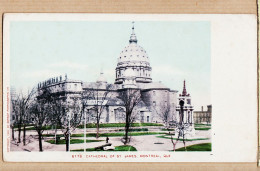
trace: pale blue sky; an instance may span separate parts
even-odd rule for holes
[[[88,82],[96,81],[102,67],[109,82],[113,83],[115,78],[115,70],[118,56],[124,47],[128,45],[132,24],[131,22],[94,22],[90,21],[70,22],[59,22],[55,21],[45,22],[44,21],[34,22],[22,21],[24,22],[11,22],[10,29],[11,50],[10,54],[11,76],[11,85],[18,89],[27,89],[50,77],[55,77],[67,73],[68,78],[82,80]],[[188,92],[192,97],[194,106],[199,110],[201,105],[207,105],[211,103],[210,98],[210,22],[205,21],[197,22],[167,22],[150,22],[140,21],[135,23],[135,30],[139,44],[147,51],[152,69],[152,75],[153,81],[160,81],[172,89],[182,91],[183,81],[185,78]]]

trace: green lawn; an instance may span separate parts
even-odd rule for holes
[[[195,139],[185,139],[185,141],[191,141],[204,140],[208,140],[208,138],[197,138]],[[171,137],[166,137],[166,135],[162,135],[160,136],[156,136],[159,138],[171,139]],[[184,139],[179,138],[179,141],[182,141]],[[173,138],[173,140],[177,140],[177,138]]]
[[[44,126],[42,130],[50,130],[56,128],[53,126],[54,127],[51,126]],[[36,130],[34,126],[29,126],[31,127],[26,127],[26,130]],[[60,127],[57,127],[57,129],[60,129]]]
[[[53,137],[56,135],[53,134],[43,134],[42,137]],[[56,136],[59,137],[65,137],[61,134],[57,134]]]
[[[165,131],[174,131],[176,129],[170,128],[168,129],[164,128],[160,130]]]
[[[165,133],[153,132],[129,132],[129,136],[134,136],[149,135],[163,134]],[[126,134],[123,132],[116,132],[112,133],[100,133],[99,136],[102,137],[112,137],[123,136]],[[96,133],[89,133],[85,135],[87,136],[85,137],[96,137]],[[72,134],[71,137],[84,137],[84,134]]]
[[[186,150],[189,151],[211,151],[211,143],[204,143],[200,144],[197,144],[189,146],[186,147]],[[185,151],[185,149],[183,146],[182,148],[176,149],[176,151]]]
[[[138,150],[134,147],[129,145],[124,145],[120,146],[116,146],[115,148],[115,151],[136,151]]]
[[[210,124],[194,124],[195,127],[210,127],[212,125]]]
[[[132,129],[129,129],[129,132],[135,132],[148,131],[148,128],[136,128]],[[119,131],[125,131],[125,129],[119,129]]]
[[[115,146],[115,150],[112,151],[137,151],[137,149],[135,147],[127,145],[123,145],[121,146]],[[88,151],[104,151],[99,149],[97,150],[93,149],[95,148],[89,148],[85,150]],[[78,149],[76,150],[69,150],[72,151],[85,151],[82,149]]]
[[[18,125],[14,125],[14,128],[18,128]],[[28,126],[33,126],[33,124],[27,124],[29,125],[25,125]],[[23,126],[20,127],[23,128]]]
[[[195,127],[195,130],[208,130],[212,128],[209,127]]]
[[[100,128],[113,127],[125,127],[125,123],[101,123],[99,126]],[[163,124],[155,123],[134,123],[130,126],[133,127],[137,127],[152,126],[163,126]],[[96,128],[96,124],[94,123],[88,123],[90,124],[86,124],[86,128]],[[80,126],[77,127],[79,128],[84,128],[84,125],[80,125]]]
[[[82,139],[71,139],[70,142],[70,144],[75,144],[84,143],[84,140]],[[104,141],[102,140],[86,140],[86,143],[97,142]],[[63,138],[63,140],[58,140],[57,144],[66,144],[66,142]],[[47,140],[49,141],[45,141],[52,144],[56,144],[55,141],[56,140]]]
[[[102,123],[98,126],[101,128],[116,127],[125,127],[125,123]],[[136,127],[153,126],[163,126],[163,124],[155,123],[134,123],[130,126],[132,127]],[[86,124],[86,128],[96,128],[96,124],[92,123],[88,123],[90,124]],[[45,126],[44,125],[43,130],[50,130],[55,128],[54,126],[48,125],[49,126]],[[35,130],[35,127],[32,125],[27,125],[31,127],[26,127],[26,130]],[[83,129],[84,127],[84,125],[81,125],[77,127]],[[62,129],[59,127],[57,127],[57,129]],[[14,127],[17,128],[17,126]]]

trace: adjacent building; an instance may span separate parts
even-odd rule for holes
[[[212,119],[212,105],[207,105],[207,110],[203,110],[203,106],[201,107],[201,111],[194,111],[194,123],[210,124]]]

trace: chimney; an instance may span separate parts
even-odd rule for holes
[[[203,106],[201,106],[201,111],[203,111]]]

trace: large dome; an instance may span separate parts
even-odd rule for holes
[[[124,48],[121,52],[118,58],[118,61],[116,69],[116,78],[115,83],[119,83],[118,84],[122,83],[125,77],[125,71],[129,68],[131,68],[135,74],[136,80],[136,82],[139,82],[148,83],[152,81],[151,76],[151,69],[149,61],[149,58],[146,52],[142,47],[137,44],[137,39],[134,31],[134,27],[133,26],[131,37],[130,35],[129,45]]]
[[[133,61],[140,62],[149,63],[149,59],[147,54],[145,50],[140,46],[136,43],[131,43],[126,47],[124,48],[122,52],[121,52],[119,57],[118,60],[118,64],[122,63],[123,62],[135,62]]]

